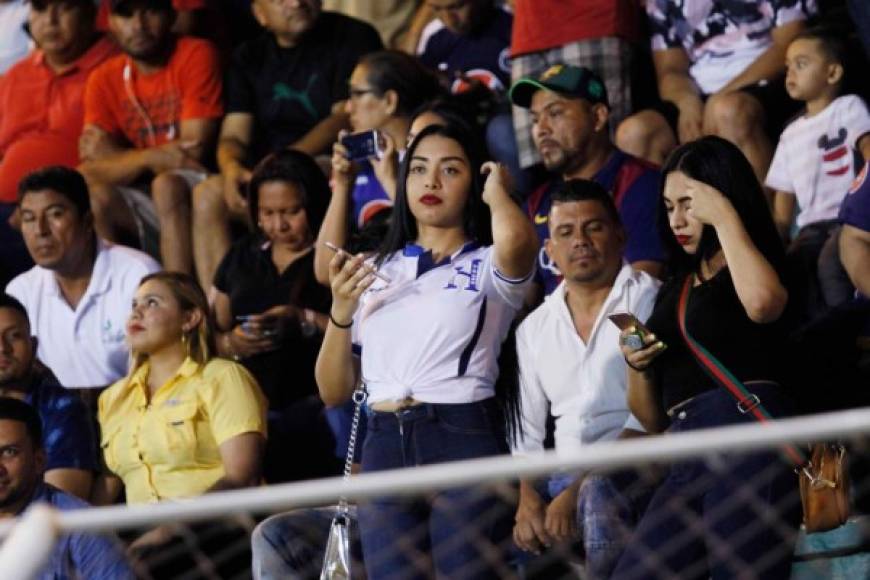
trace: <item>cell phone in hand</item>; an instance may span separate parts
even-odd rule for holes
[[[352,161],[359,161],[371,158],[380,158],[383,152],[381,146],[381,137],[377,130],[370,130],[344,136],[341,140],[342,145],[347,149],[347,157]]]
[[[279,332],[279,320],[276,318],[264,318],[256,327],[251,322],[258,315],[240,315],[235,317],[241,326],[243,332],[247,335],[262,338],[267,338],[276,336]]]
[[[334,252],[341,254],[344,254],[348,258],[352,257],[350,253],[343,249],[328,241],[324,242],[325,247]],[[371,273],[376,277],[389,284],[392,280],[377,270],[373,268],[369,268]]]
[[[608,319],[613,323],[621,330],[625,330],[634,326],[635,331],[626,339],[626,345],[635,350],[641,349],[644,345],[644,340],[645,336],[652,333],[635,315],[629,312],[618,312],[608,316]]]

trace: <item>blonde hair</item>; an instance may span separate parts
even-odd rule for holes
[[[139,287],[150,281],[156,281],[165,285],[179,304],[182,311],[199,310],[202,314],[200,322],[183,335],[182,339],[187,343],[188,356],[201,365],[209,361],[213,353],[217,352],[215,340],[214,326],[206,296],[196,280],[186,273],[161,271],[147,275],[140,282]],[[128,376],[133,376],[138,369],[147,359],[147,354],[133,352],[131,369]]]

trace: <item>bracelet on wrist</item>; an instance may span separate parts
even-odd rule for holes
[[[338,328],[343,329],[350,329],[353,323],[353,318],[349,322],[345,324],[339,323],[333,316],[330,311],[329,319],[332,324]]]

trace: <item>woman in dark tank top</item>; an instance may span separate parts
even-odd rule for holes
[[[689,284],[685,310],[685,330],[739,379],[774,418],[791,414],[792,402],[781,385],[784,368],[785,317],[788,295],[783,280],[784,252],[761,187],[747,160],[733,144],[713,136],[678,147],[664,165],[659,228],[669,255],[670,278],[663,286],[647,325],[652,332],[638,351],[622,346],[629,368],[628,402],[632,412],[651,433],[673,433],[756,421],[751,415],[740,411],[733,396],[709,377],[686,343],[678,324],[678,303],[685,284]],[[744,577],[787,578],[800,515],[796,478],[788,461],[775,451],[731,454],[673,464],[653,497],[612,578],[674,576],[682,578],[721,578]]]

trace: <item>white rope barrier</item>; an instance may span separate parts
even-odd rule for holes
[[[59,531],[103,531],[153,526],[169,521],[176,523],[226,517],[243,513],[272,513],[295,507],[335,503],[341,494],[352,501],[385,495],[413,494],[462,485],[499,482],[567,470],[615,469],[646,463],[679,460],[724,452],[745,451],[768,448],[787,442],[798,443],[829,440],[870,433],[870,408],[781,420],[769,423],[732,426],[657,437],[649,437],[599,443],[568,452],[551,451],[522,457],[504,456],[357,475],[345,483],[340,477],[209,494],[190,500],[131,506],[116,506],[68,511],[57,514]],[[0,535],[8,534],[15,521],[0,523]]]

